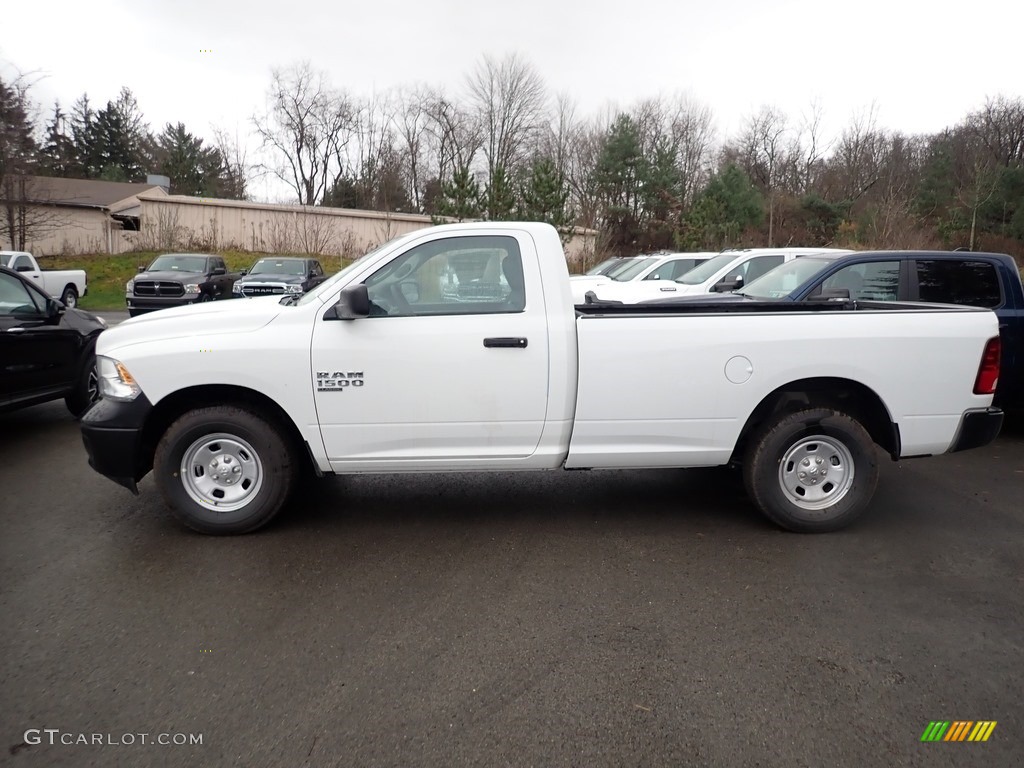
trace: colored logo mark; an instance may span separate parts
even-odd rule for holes
[[[959,742],[966,741],[979,742],[988,740],[997,725],[997,721],[933,721],[928,724],[921,737],[921,742],[955,741]]]

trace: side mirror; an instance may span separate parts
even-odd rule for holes
[[[48,299],[46,306],[46,314],[47,318],[55,318],[61,315],[65,311],[66,307],[60,301],[52,299]]]
[[[367,286],[362,283],[343,289],[336,303],[324,316],[324,320],[353,320],[357,318],[369,316],[370,305]]]
[[[217,276],[226,274],[226,269],[222,267],[215,267],[210,274],[213,276]]]
[[[734,275],[723,279],[710,288],[712,292],[730,292],[736,290],[744,286],[744,278],[739,275]]]
[[[140,274],[145,272],[146,270],[146,266],[144,265],[139,265],[136,272]]]
[[[248,270],[246,269],[242,269],[240,272],[240,276],[245,276],[248,274]]]
[[[307,277],[309,279],[313,279],[316,275],[315,271],[311,268],[308,272]]]

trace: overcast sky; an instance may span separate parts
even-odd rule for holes
[[[922,1],[914,0],[714,0],[702,3],[642,0],[520,0],[501,2],[370,0],[365,2],[193,0],[51,0],[45,3],[6,3],[0,18],[0,66],[8,76],[14,67],[47,75],[34,90],[38,101],[70,103],[85,91],[95,105],[115,98],[122,85],[132,88],[149,123],[158,131],[167,121],[183,121],[192,132],[208,136],[211,123],[247,134],[250,116],[263,105],[271,67],[306,59],[354,96],[422,82],[458,93],[481,56],[519,52],[533,65],[552,91],[572,94],[584,114],[596,113],[610,103],[627,107],[642,98],[685,93],[712,107],[721,134],[728,135],[763,104],[776,105],[795,119],[816,99],[824,106],[827,129],[837,133],[853,116],[875,104],[880,125],[910,133],[935,131],[952,124],[993,94],[1024,95],[1024,66],[1021,62],[1024,4],[1021,0]]]

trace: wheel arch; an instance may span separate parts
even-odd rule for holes
[[[293,420],[279,404],[263,393],[246,387],[235,385],[199,385],[179,390],[160,400],[149,415],[143,429],[141,442],[142,454],[140,458],[147,472],[152,469],[156,446],[167,429],[179,416],[193,409],[221,405],[228,405],[245,407],[260,415],[268,418],[279,427],[295,452],[296,463],[309,466],[319,475],[319,470],[308,451],[300,430]]]
[[[834,377],[821,377],[797,380],[781,386],[763,398],[750,414],[741,431],[731,458],[733,464],[741,461],[751,437],[766,421],[778,415],[816,407],[832,408],[847,414],[862,424],[874,442],[883,448],[896,461],[901,454],[901,443],[898,425],[893,422],[891,414],[880,396],[871,388],[861,383],[849,379]]]

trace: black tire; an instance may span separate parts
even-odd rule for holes
[[[78,304],[78,296],[77,289],[72,285],[67,285],[63,291],[61,297],[61,302],[66,306],[70,308],[75,308]]]
[[[752,437],[743,465],[744,484],[751,500],[773,522],[790,531],[805,533],[819,533],[839,530],[849,525],[863,513],[874,495],[879,473],[876,447],[869,434],[859,422],[842,412],[827,408],[814,408],[788,414],[765,425]]]
[[[98,379],[96,373],[96,363],[94,350],[90,349],[84,360],[73,390],[65,398],[65,404],[72,415],[79,419],[99,398],[99,392]]]
[[[199,408],[185,413],[172,423],[157,445],[154,460],[154,476],[161,494],[175,518],[193,530],[208,534],[227,535],[251,532],[267,524],[285,504],[295,484],[297,467],[284,432],[274,421],[258,413],[234,406],[221,405]],[[241,483],[230,487],[222,477],[219,482],[211,472],[224,470],[228,463],[226,456],[241,468]],[[188,478],[182,475],[187,453],[193,454]],[[232,494],[249,494],[244,499],[232,501]],[[197,502],[196,495],[204,499],[206,503]],[[251,479],[250,486],[244,485],[247,477]]]

